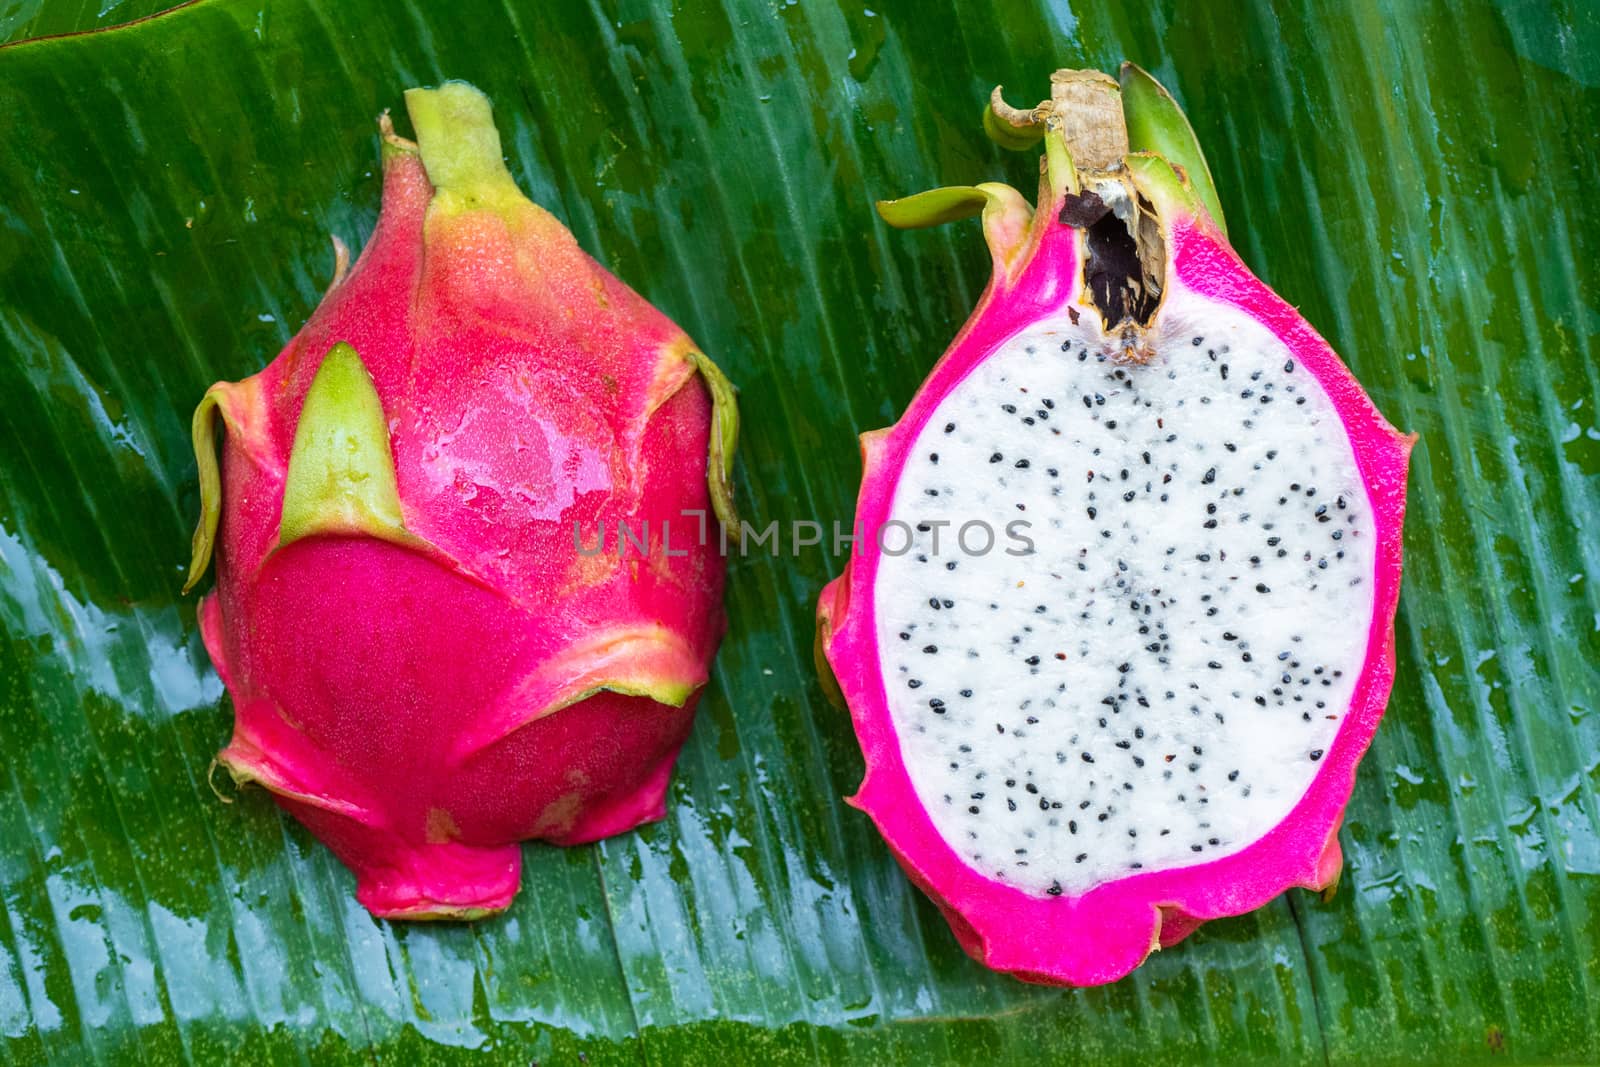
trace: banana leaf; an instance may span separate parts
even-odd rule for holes
[[[1344,4],[1330,0],[1206,4],[885,2],[555,3],[206,0],[105,32],[28,40],[153,15],[157,4],[14,1],[1,7],[0,193],[0,1065],[132,1063],[1329,1063],[1597,1062],[1600,1054],[1600,243],[1592,186],[1600,169],[1600,22],[1584,2]],[[588,847],[526,846],[524,887],[507,915],[467,925],[376,922],[354,902],[350,874],[258,791],[218,799],[207,772],[232,716],[180,590],[198,496],[187,418],[209,382],[252,374],[293,335],[332,276],[331,233],[355,247],[372,231],[380,188],[374,118],[410,86],[463,77],[492,95],[514,175],[597,256],[683,325],[743,389],[739,504],[755,522],[850,519],[860,472],[854,435],[893,421],[974,303],[988,270],[976,223],[901,234],[877,221],[871,202],[929,187],[1003,180],[1031,189],[1033,162],[985,139],[980,108],[995,83],[1027,103],[1057,66],[1114,68],[1126,57],[1154,72],[1182,102],[1206,151],[1234,241],[1247,261],[1332,340],[1395,424],[1416,432],[1395,696],[1360,775],[1341,838],[1348,866],[1331,900],[1294,891],[1257,913],[1212,924],[1115,985],[1079,991],[1028,987],[973,964],[861,815],[844,805],[863,768],[847,718],[826,702],[811,664],[814,597],[844,561],[825,551],[734,558],[727,600],[731,627],[661,823]]]

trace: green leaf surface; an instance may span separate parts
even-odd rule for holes
[[[174,7],[184,0],[8,0],[0,6],[0,43],[48,36],[91,31],[133,22]]]
[[[402,3],[206,0],[127,28],[0,49],[0,958],[0,1065],[127,1063],[970,1063],[1574,1063],[1600,1060],[1600,364],[1600,214],[1593,210],[1600,108],[1600,42],[1592,9],[1570,1],[1354,6],[1329,0],[1211,4],[837,3]],[[1036,162],[993,147],[977,121],[990,87],[1041,97],[1055,66],[1116,67],[1126,57],[1171,88],[1195,126],[1241,255],[1334,342],[1396,425],[1417,431],[1395,698],[1358,779],[1342,837],[1348,867],[1330,903],[1296,891],[1254,914],[1213,924],[1112,987],[1072,992],[1023,986],[973,965],[861,815],[841,804],[863,767],[846,716],[825,703],[811,664],[814,597],[843,561],[822,552],[735,560],[729,577],[730,630],[661,823],[587,848],[527,847],[523,890],[506,916],[465,926],[378,923],[354,902],[350,874],[257,790],[222,805],[206,783],[231,715],[180,590],[199,493],[187,420],[208,384],[259,370],[314,308],[331,275],[330,232],[356,247],[373,229],[380,186],[373,118],[411,86],[466,78],[493,97],[512,174],[596,255],[681,323],[742,390],[738,501],[751,521],[850,518],[860,472],[854,434],[894,420],[984,287],[990,259],[976,221],[906,234],[881,223],[872,202],[921,188],[999,180],[1033,190]],[[23,1],[0,7],[0,34],[86,29],[147,10]]]

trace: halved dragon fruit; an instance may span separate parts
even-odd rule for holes
[[[679,328],[585,254],[557,219],[523,197],[505,166],[487,98],[467,84],[454,83],[405,94],[419,143],[399,139],[382,118],[383,210],[369,245],[346,274],[342,245],[336,281],[300,334],[259,375],[210,388],[193,418],[203,504],[188,585],[199,581],[216,546],[218,587],[199,607],[203,640],[236,705],[234,738],[217,758],[238,783],[258,782],[356,872],[358,900],[380,917],[469,918],[506,908],[519,885],[521,839],[570,844],[605,837],[662,816],[670,773],[722,630],[723,560],[704,530],[709,512],[732,519],[728,477],[738,429],[731,386]],[[214,437],[219,414],[227,431],[219,475]]]
[[[1388,425],[1326,341],[1245,267],[1228,243],[1208,172],[1191,129],[1171,97],[1144,72],[1125,64],[1121,83],[1095,71],[1057,71],[1050,100],[1024,112],[1007,106],[996,89],[985,123],[1001,143],[1045,142],[1038,210],[1004,184],[942,189],[879,206],[892,225],[925,226],[981,212],[994,273],[979,305],[896,426],[864,435],[857,543],[847,570],[822,593],[818,646],[850,707],[867,772],[853,803],[871,816],[912,879],[938,903],[965,949],[986,965],[1030,981],[1080,985],[1114,981],[1206,920],[1253,910],[1291,886],[1330,887],[1341,867],[1337,832],[1359,759],[1374,734],[1391,686],[1409,438]]]

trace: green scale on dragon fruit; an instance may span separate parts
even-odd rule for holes
[[[997,89],[984,118],[992,135],[1013,147],[1045,142],[1038,210],[1005,185],[942,189],[879,205],[889,223],[919,227],[981,213],[994,273],[979,306],[895,427],[863,436],[862,528],[903,523],[910,543],[865,539],[821,601],[818,649],[851,711],[868,767],[854,803],[873,817],[908,874],[938,902],[965,948],[984,963],[1028,980],[1070,985],[1113,981],[1205,920],[1252,910],[1292,885],[1325,889],[1338,877],[1338,822],[1390,689],[1408,439],[1388,426],[1328,344],[1245,268],[1227,241],[1207,168],[1188,123],[1167,92],[1130,64],[1119,82],[1097,72],[1057,71],[1050,100],[1026,111],[1008,107]],[[1023,521],[1031,552],[968,551],[959,533],[970,522],[995,530]]]

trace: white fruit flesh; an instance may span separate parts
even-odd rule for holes
[[[1176,286],[1146,338],[1156,356],[1144,365],[1120,361],[1092,310],[1039,323],[1006,342],[945,397],[920,433],[896,487],[892,510],[874,587],[878,641],[889,708],[914,789],[947,844],[982,874],[1035,894],[1077,893],[1130,874],[1203,863],[1242,850],[1286,817],[1313,780],[1346,712],[1366,653],[1374,597],[1375,526],[1349,439],[1328,396],[1278,339],[1246,314]],[[1021,520],[1035,552],[1021,557],[1006,525]]]

